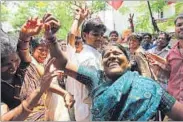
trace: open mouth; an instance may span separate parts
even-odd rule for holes
[[[47,57],[38,57],[39,60],[44,61],[46,58]]]
[[[16,72],[16,70],[10,69],[9,74],[15,74]]]
[[[112,68],[113,67],[119,66],[119,63],[115,61],[114,62],[110,62],[108,63],[108,67]]]

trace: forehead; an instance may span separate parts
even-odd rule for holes
[[[150,36],[149,35],[145,35],[144,38],[150,38]]]
[[[1,57],[2,64],[5,60],[7,62],[8,61],[15,60],[19,58],[18,54],[15,52],[13,53],[11,53],[3,57]]]
[[[104,54],[108,52],[112,52],[115,51],[120,52],[124,52],[121,50],[116,46],[108,46],[104,49],[105,53]]]
[[[183,16],[182,18],[178,18],[176,22],[176,24],[183,23]]]
[[[163,33],[161,33],[157,36],[160,37],[165,37],[165,34]]]
[[[111,33],[110,36],[117,36],[117,34],[115,33]]]

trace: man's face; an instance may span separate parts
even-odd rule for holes
[[[94,30],[93,30],[88,33],[84,33],[84,39],[86,40],[86,44],[87,44],[95,48],[96,49],[101,48],[102,43],[102,39],[104,32],[102,29],[96,29]]]
[[[177,18],[177,21],[175,25],[175,33],[178,39],[183,40],[183,18],[179,18],[178,20]]]
[[[3,78],[4,76],[4,80],[8,80],[10,78],[15,75],[16,72],[18,67],[19,67],[20,63],[20,59],[18,55],[16,54],[18,53],[13,53],[11,54],[10,54],[3,58],[1,58],[1,74]]]
[[[159,47],[163,47],[167,46],[168,42],[165,37],[165,34],[161,34],[158,36],[157,43],[158,48]]]
[[[143,36],[145,37],[143,38],[145,43],[151,43],[151,39],[149,35],[145,35],[147,36]]]
[[[83,44],[82,41],[76,41],[75,44],[76,51],[77,53],[81,52],[83,48]]]
[[[110,38],[110,41],[112,41],[116,42],[118,39],[118,37],[116,33],[112,33],[109,38]]]

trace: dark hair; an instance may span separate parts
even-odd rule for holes
[[[16,53],[17,49],[18,38],[14,37],[16,36],[11,36],[6,33],[2,30],[0,30],[0,34],[1,48],[1,58],[2,58],[10,54],[11,53]]]
[[[42,39],[38,38],[31,38],[30,45],[30,53],[33,53],[36,48],[41,45],[43,45],[48,46],[48,45],[45,41],[47,40],[45,40],[41,38]]]
[[[178,19],[183,19],[183,13],[182,13],[178,15],[175,20],[174,22],[175,26]]]
[[[78,41],[82,41],[82,38],[79,36],[75,36],[75,40]]]
[[[92,18],[87,20],[82,24],[81,35],[81,36],[84,42],[86,41],[83,39],[83,32],[88,33],[93,30],[96,29],[101,29],[105,32],[106,31],[106,27],[102,22],[100,19],[101,18]]]
[[[107,46],[116,46],[117,47],[124,53],[128,60],[129,62],[129,58],[126,48],[121,45],[117,43],[112,43]],[[105,48],[102,52],[102,59],[103,57],[105,52]]]
[[[41,38],[42,39],[38,38],[31,38],[30,45],[32,49],[34,49],[40,45],[43,44],[47,45],[48,44],[44,42],[47,40],[45,40]]]
[[[118,37],[119,35],[117,31],[114,30],[110,32],[109,36],[111,36],[111,34],[116,34]]]
[[[139,34],[133,33],[128,37],[128,41],[133,40],[138,40],[140,44],[142,40],[142,36]]]
[[[171,36],[169,36],[169,34],[165,32],[162,31],[158,33],[158,37],[160,34],[164,34],[166,39],[166,41],[170,42],[169,41],[171,40]]]
[[[143,39],[145,36],[149,36],[150,38],[151,39],[152,39],[152,35],[150,33],[147,33],[143,34]]]
[[[82,38],[79,36],[75,36],[75,45],[79,43],[80,42],[83,44]]]

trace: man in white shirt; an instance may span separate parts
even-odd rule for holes
[[[83,23],[81,32],[81,36],[84,42],[83,48],[82,50],[79,54],[77,53],[74,54],[74,56],[69,58],[71,60],[69,61],[75,62],[79,67],[79,65],[83,65],[87,67],[91,67],[100,70],[98,69],[102,69],[101,62],[101,55],[97,49],[101,48],[103,34],[105,33],[106,29],[105,25],[103,24],[99,18],[91,18],[93,19],[89,19]],[[74,91],[72,91],[75,101],[74,109],[75,117],[76,121],[89,121],[90,119],[90,105],[91,101],[89,97],[88,96],[88,91],[85,85],[84,85],[77,81],[75,82],[73,78],[69,77],[68,77],[66,85],[66,89],[72,87]],[[86,17],[87,15],[87,10],[85,9],[79,8],[77,12],[79,13],[76,16],[71,29],[71,38],[69,39],[69,43],[74,49],[75,47],[75,36],[77,35],[79,26]]]

